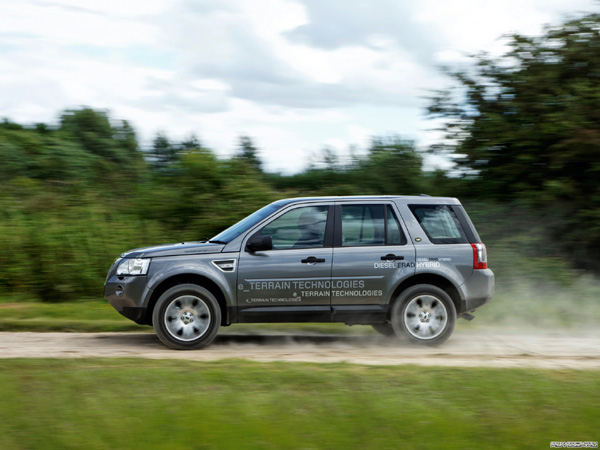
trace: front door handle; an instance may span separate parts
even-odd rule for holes
[[[388,254],[384,256],[381,256],[381,260],[386,261],[400,260],[404,260],[404,256],[397,256],[393,254]]]
[[[326,259],[322,258],[317,258],[313,256],[309,257],[309,258],[301,260],[301,263],[305,264],[309,264],[324,263]]]

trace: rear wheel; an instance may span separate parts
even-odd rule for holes
[[[446,341],[454,330],[456,318],[456,310],[451,298],[444,290],[432,285],[416,285],[409,288],[400,295],[392,308],[391,321],[396,336],[402,337],[413,343],[424,345],[438,345]]]
[[[156,304],[153,313],[153,323],[156,334],[167,347],[180,350],[191,349],[200,349],[210,344],[218,332],[221,320],[221,311],[218,303],[214,296],[207,290],[194,284],[182,284],[171,288],[161,295]]]

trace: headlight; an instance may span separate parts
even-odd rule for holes
[[[119,275],[146,275],[148,270],[151,259],[147,258],[143,259],[142,258],[136,259],[126,259],[128,258],[122,260],[117,269],[116,274]]]

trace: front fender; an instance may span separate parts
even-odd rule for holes
[[[186,257],[176,257],[154,258],[149,269],[148,277],[147,288],[143,302],[143,306],[147,308],[154,291],[164,282],[174,277],[185,275],[205,278],[216,284],[223,294],[227,306],[232,308],[235,304],[235,288],[237,276],[237,271],[225,272],[222,271],[212,264],[212,260],[222,260],[229,259],[236,260],[236,268],[237,264],[238,255],[225,254],[219,253],[198,257],[197,255]]]

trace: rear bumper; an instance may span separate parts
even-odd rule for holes
[[[481,269],[479,270],[474,270],[472,275],[468,280],[463,287],[465,292],[464,310],[461,312],[470,312],[490,301],[493,296],[495,288],[495,276],[491,269]]]

